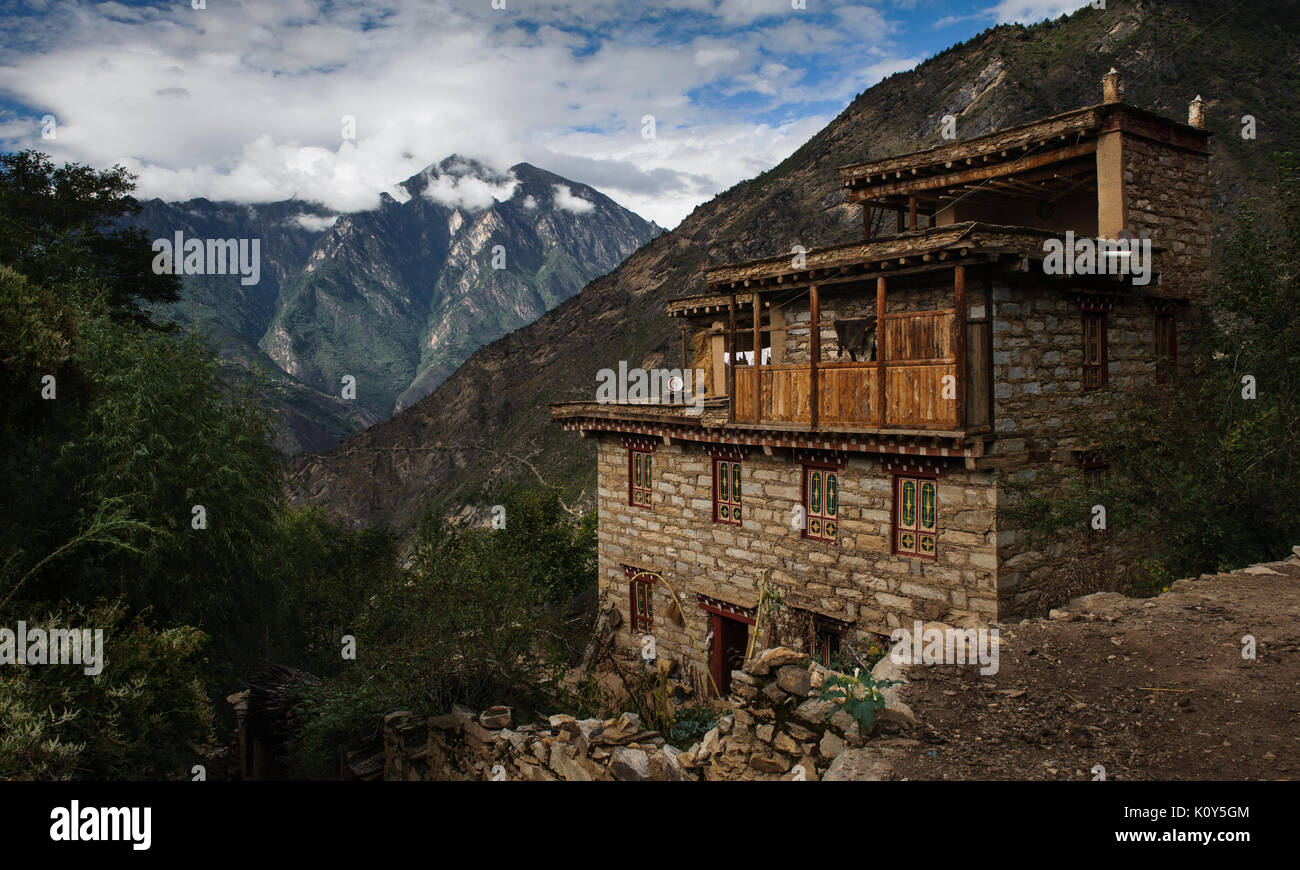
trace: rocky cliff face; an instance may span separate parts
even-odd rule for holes
[[[1269,154],[1300,139],[1300,118],[1288,104],[1297,89],[1297,24],[1281,3],[1235,7],[1225,0],[1186,4],[1157,4],[1112,0],[1104,11],[1085,8],[1066,19],[1033,27],[1008,26],[992,29],[860,94],[836,119],[780,165],[700,206],[674,230],[647,243],[621,265],[542,318],[479,350],[432,394],[390,419],[351,438],[329,454],[298,457],[291,473],[291,489],[298,500],[322,505],[348,523],[406,529],[424,504],[451,510],[482,499],[482,492],[509,478],[536,480],[533,470],[577,495],[594,491],[595,449],[549,423],[549,403],[593,396],[597,369],[624,361],[647,368],[680,360],[678,333],[661,311],[666,299],[698,289],[703,265],[788,252],[795,243],[809,248],[861,237],[860,210],[848,205],[833,170],[843,164],[895,155],[939,144],[942,116],[956,114],[958,137],[967,138],[1101,100],[1100,78],[1111,65],[1123,71],[1127,101],[1181,120],[1198,92],[1206,99],[1208,127],[1215,133],[1212,167],[1218,236],[1231,219],[1236,200],[1267,182]],[[1272,119],[1253,141],[1240,137],[1242,113]]]
[[[260,239],[259,283],[244,286],[237,275],[188,275],[185,300],[163,312],[175,320],[196,323],[215,338],[226,359],[259,369],[273,382],[273,401],[285,416],[282,446],[287,452],[329,449],[346,435],[385,418],[430,393],[477,348],[533,320],[615,266],[659,230],[591,188],[523,163],[502,174],[455,155],[403,182],[405,202],[385,196],[377,210],[341,215],[295,201],[248,206],[197,200],[182,203],[148,202],[136,222],[159,238]],[[355,378],[355,400],[343,398],[344,377]]]

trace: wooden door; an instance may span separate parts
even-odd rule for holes
[[[730,690],[732,670],[738,669],[743,665],[748,639],[749,625],[743,621],[732,619],[717,613],[712,613],[713,646],[711,668],[714,680],[722,695],[728,694]]]

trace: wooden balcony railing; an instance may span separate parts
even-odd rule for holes
[[[962,381],[958,375],[957,316],[953,309],[885,314],[876,362],[829,362],[735,367],[733,409],[736,423],[815,425],[820,428],[894,428],[952,430],[960,428],[960,403],[956,400]],[[814,397],[817,404],[816,419],[811,412]],[[755,390],[754,377],[760,378],[760,389]]]

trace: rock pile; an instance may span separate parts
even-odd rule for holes
[[[687,779],[676,759],[680,752],[667,744],[657,732],[644,729],[637,714],[627,712],[608,720],[575,718],[564,714],[552,715],[542,722],[512,728],[512,711],[504,707],[492,707],[477,716],[459,704],[444,716],[421,719],[406,711],[392,712],[384,718],[385,780],[561,780],[582,781],[605,780],[678,780]]]
[[[765,651],[732,675],[731,713],[720,718],[717,726],[679,758],[684,768],[707,780],[819,780],[845,766],[850,759],[857,760],[870,737],[895,734],[916,721],[909,708],[897,698],[898,685],[885,690],[886,703],[868,735],[861,734],[860,724],[833,700],[822,700],[822,690],[827,678],[835,672],[808,660],[804,653],[779,646]],[[885,658],[872,670],[873,679],[906,681],[898,667]]]
[[[886,703],[869,735],[862,734],[858,723],[834,701],[820,698],[826,679],[834,672],[809,661],[805,654],[779,646],[765,651],[732,675],[731,691],[715,727],[685,752],[669,745],[658,732],[645,729],[636,713],[624,713],[612,719],[578,719],[561,713],[532,724],[513,726],[510,708],[492,707],[478,715],[459,705],[447,715],[423,719],[403,710],[386,715],[383,725],[386,780],[621,780],[625,781],[881,779],[881,758],[903,741],[888,738],[917,723],[910,709],[897,697],[901,684],[884,690]],[[886,658],[872,670],[873,679],[906,682],[901,670]]]

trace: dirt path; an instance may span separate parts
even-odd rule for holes
[[[1003,627],[999,673],[982,678],[975,668],[912,667],[901,695],[920,719],[919,743],[893,762],[893,779],[1093,779],[1093,765],[1102,765],[1109,780],[1194,779],[1300,779],[1300,561],[1292,560],[1176,583],[1167,594],[1143,601],[1105,593],[1075,602],[1066,619],[1040,620]],[[1243,659],[1243,635],[1256,638],[1256,659]]]

